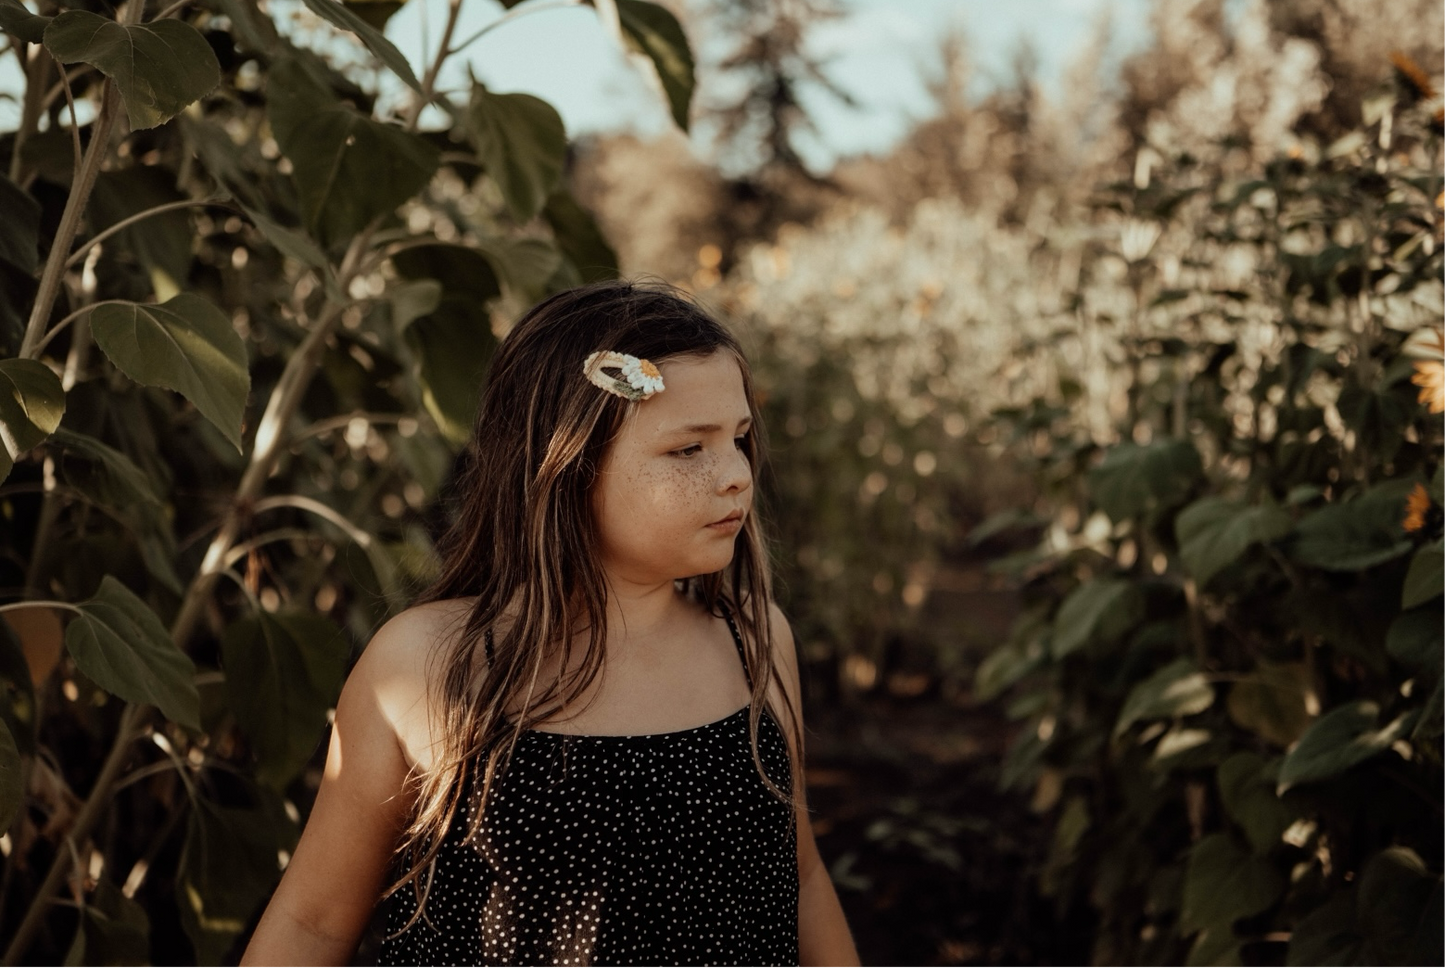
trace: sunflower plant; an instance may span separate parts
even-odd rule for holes
[[[1054,526],[1034,552],[998,562],[1028,603],[1010,638],[980,669],[978,692],[1004,702],[1021,727],[1002,774],[1004,785],[1033,793],[1034,807],[1054,818],[1054,840],[1039,883],[1063,907],[1088,904],[1099,913],[1096,963],[1428,964],[1441,961],[1442,617],[1442,273],[1441,116],[1428,79],[1397,66],[1396,86],[1371,92],[1356,129],[1326,145],[1304,143],[1264,164],[1241,164],[1237,145],[1219,144],[1212,154],[1166,157],[1151,176],[1108,187],[1097,196],[1101,222],[1121,225],[1117,248],[1104,233],[1080,278],[1115,265],[1134,293],[1127,318],[1093,322],[1122,329],[1120,372],[1130,374],[1110,439],[1099,440],[1057,401],[1070,399],[1063,378],[1025,411],[1049,413],[1050,446],[1032,450]],[[996,414],[999,433],[1037,433],[1009,411]]]
[[[449,0],[438,46],[413,66],[382,30],[402,3],[236,0],[121,3],[0,0],[0,52],[23,66],[17,124],[0,135],[0,676],[0,929],[5,963],[218,963],[234,951],[280,874],[318,781],[313,760],[355,646],[428,574],[428,509],[472,420],[477,385],[507,311],[557,289],[617,273],[613,251],[564,183],[569,138],[555,108],[534,96],[493,91],[474,79],[453,91],[438,81],[477,37],[552,4],[520,6],[468,37],[461,29],[462,0]],[[687,125],[693,62],[681,25],[661,7],[641,0],[580,0],[655,79],[679,125]]]

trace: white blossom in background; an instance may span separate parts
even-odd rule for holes
[[[924,404],[912,387],[925,382],[932,396],[967,397],[1002,368],[1022,338],[1045,339],[1060,312],[1058,288],[1036,285],[1029,260],[1034,241],[1023,231],[1000,228],[991,217],[965,211],[955,200],[939,199],[919,204],[907,226],[894,226],[877,210],[863,208],[842,212],[809,231],[783,232],[777,244],[752,247],[729,282],[731,293],[755,321],[777,332],[784,351],[804,361],[815,352],[849,352],[860,391],[870,397],[889,397],[906,417],[918,417]]]
[[[1268,0],[1248,0],[1232,22],[1230,44],[1207,22],[1213,7],[1198,0],[1162,0],[1155,9],[1153,23],[1161,38],[1161,47],[1176,61],[1173,70],[1198,82],[1186,86],[1165,109],[1150,117],[1147,125],[1149,144],[1168,153],[1200,149],[1241,131],[1248,134],[1251,151],[1257,161],[1273,156],[1295,142],[1294,127],[1301,117],[1321,107],[1330,85],[1322,71],[1319,47],[1303,38],[1282,36],[1270,29]]]

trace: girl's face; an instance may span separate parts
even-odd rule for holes
[[[730,353],[716,352],[706,357],[679,359],[659,364],[666,389],[637,405],[606,452],[591,498],[604,566],[614,580],[650,584],[719,571],[732,560],[735,540],[752,502],[752,470],[740,446],[752,423],[739,364]]]

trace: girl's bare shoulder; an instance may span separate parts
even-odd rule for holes
[[[438,709],[447,648],[463,632],[472,603],[464,598],[426,603],[406,609],[386,622],[369,642],[348,679],[341,701],[367,705],[391,726],[412,765],[426,765],[433,744],[432,710]]]
[[[438,652],[455,642],[464,629],[473,603],[471,599],[450,599],[424,603],[407,609],[388,620],[375,634],[363,653],[358,669],[365,663],[377,667],[376,672],[393,675],[424,669]]]

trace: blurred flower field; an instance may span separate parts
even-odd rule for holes
[[[1068,114],[1025,88],[979,105],[959,99],[894,156],[833,173],[842,190],[805,223],[784,222],[771,239],[740,248],[722,275],[701,266],[691,282],[751,333],[767,399],[783,593],[809,663],[818,718],[814,780],[824,838],[868,959],[925,963],[1410,963],[1440,958],[1441,487],[1442,245],[1440,46],[1405,49],[1388,17],[1352,35],[1313,6],[1159,4],[1156,48],[1126,64],[1123,97],[1082,85],[1096,128],[1083,138]]]

